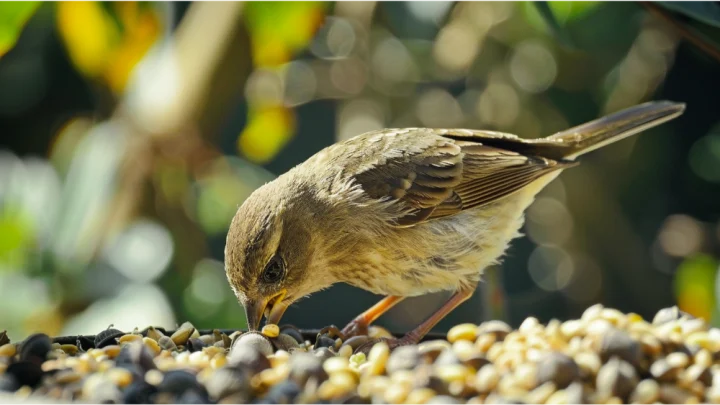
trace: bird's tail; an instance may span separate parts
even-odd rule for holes
[[[656,126],[677,117],[685,111],[685,104],[667,101],[656,101],[638,105],[560,132],[545,138],[545,140],[552,141],[563,145],[562,159],[572,160],[579,156],[609,144]]]

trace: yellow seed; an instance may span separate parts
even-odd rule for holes
[[[152,353],[156,355],[160,353],[162,349],[156,341],[150,338],[146,337],[145,336],[142,340],[146,347],[150,349]]]
[[[389,347],[387,343],[383,341],[375,344],[371,349],[368,355],[368,361],[371,365],[369,367],[366,372],[371,375],[379,375],[383,373],[385,369],[385,365],[389,357],[390,352]]]
[[[697,331],[699,332],[694,332],[687,336],[686,340],[686,344],[690,345],[694,345],[704,349],[713,350],[714,343],[707,332],[701,331]]]
[[[341,346],[338,352],[338,356],[349,358],[353,355],[353,351],[352,347],[348,345],[343,345],[345,346]]]
[[[443,380],[449,383],[455,381],[464,381],[471,373],[468,367],[460,364],[452,364],[448,365],[444,365],[438,368],[436,371],[437,376]]]
[[[424,404],[428,402],[436,396],[436,392],[432,389],[428,388],[421,388],[411,391],[408,395],[405,401],[406,404]]]
[[[148,370],[146,374],[145,375],[145,380],[148,384],[155,385],[159,385],[162,381],[164,377],[163,373],[161,371],[157,370]]]
[[[356,373],[350,372],[334,372],[329,378],[334,384],[342,387],[346,387],[350,389],[354,389],[359,379]]]
[[[215,356],[220,353],[225,354],[225,349],[218,347],[214,346],[210,346],[202,349],[202,351],[206,354],[211,358]]]
[[[102,349],[103,353],[112,359],[118,356],[121,350],[120,346],[116,345],[109,345]]]
[[[477,326],[473,324],[469,323],[463,323],[455,326],[450,329],[447,334],[447,338],[450,343],[456,342],[460,340],[474,341],[477,336]]]
[[[114,368],[106,372],[106,376],[114,383],[119,387],[123,388],[130,384],[133,378],[132,374],[127,370],[119,368]]]
[[[410,370],[396,370],[390,377],[392,382],[396,384],[408,384],[412,385],[416,379],[414,371]]]
[[[702,366],[709,367],[712,365],[713,361],[713,356],[708,350],[702,349],[695,354],[694,358],[695,364],[701,365]]]
[[[410,386],[402,384],[392,384],[385,390],[384,397],[385,401],[390,404],[394,404],[403,403],[407,397],[410,392]]]
[[[227,362],[226,356],[223,354],[217,354],[211,359],[210,364],[211,368],[215,369],[223,367]]]
[[[11,357],[15,355],[16,353],[16,346],[13,344],[9,343],[4,345],[0,346],[0,356],[4,356]]]
[[[118,341],[120,345],[127,343],[138,341],[142,339],[142,336],[137,334],[126,334],[119,338]]]
[[[548,404],[571,404],[570,400],[569,395],[565,390],[560,390],[555,392],[547,399],[545,403]]]
[[[99,362],[99,363],[97,368],[99,372],[104,372],[114,367],[115,363],[111,360],[106,360]]]
[[[354,386],[343,385],[331,380],[329,380],[322,383],[318,388],[317,394],[319,398],[328,401],[332,399],[344,396],[348,393],[351,392]]]
[[[279,327],[278,325],[272,324],[267,324],[269,325],[265,325],[262,329],[262,334],[268,337],[273,338],[278,336],[280,332]]]
[[[208,365],[209,365],[209,360],[207,355],[201,351],[197,351],[199,352],[194,352],[189,355],[189,361],[191,365],[204,367]]]
[[[368,336],[372,339],[378,339],[385,338],[389,339],[393,338],[393,335],[386,329],[379,326],[373,325],[369,327],[368,332]]]
[[[332,357],[326,360],[323,364],[323,369],[329,374],[335,372],[346,371],[350,371],[349,360],[343,357],[335,356],[337,357]]]
[[[633,323],[642,322],[644,321],[642,317],[639,314],[630,312],[632,313],[630,313],[627,314],[627,318],[629,322]]]
[[[77,354],[78,351],[78,347],[74,345],[70,344],[65,344],[60,346],[60,349],[64,352],[70,355],[74,355]]]
[[[474,345],[482,352],[487,352],[493,345],[496,341],[496,336],[493,334],[483,334],[478,337]]]
[[[73,371],[61,371],[55,375],[55,379],[57,383],[63,384],[67,384],[78,381],[83,377],[82,375]]]

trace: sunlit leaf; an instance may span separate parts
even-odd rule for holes
[[[157,39],[161,31],[161,25],[159,17],[153,8],[143,6],[137,2],[115,2],[111,3],[89,2],[60,2],[58,6],[58,27],[71,59],[80,72],[89,77],[102,79],[116,94],[123,90],[133,69]]]
[[[254,63],[259,66],[276,66],[288,62],[294,53],[308,45],[315,33],[322,23],[328,2],[249,2],[246,7],[245,14],[245,20],[251,36]]]
[[[271,160],[291,138],[294,132],[294,117],[292,111],[282,106],[277,106],[253,110],[249,114],[249,121],[238,140],[240,151],[250,160],[256,163],[265,163]]]
[[[0,57],[8,51],[14,46],[18,39],[22,30],[29,19],[35,12],[41,3],[37,1],[29,1],[25,2],[15,1],[5,1],[0,3]]]
[[[712,26],[720,28],[720,5],[716,2],[658,2],[658,4],[670,10],[675,11]]]
[[[120,40],[120,34],[117,26],[113,23],[112,19],[104,10],[100,3],[84,1],[74,2],[64,1],[57,4],[57,26],[73,64],[85,75],[91,77],[98,77],[104,72],[113,50]]]
[[[709,320],[715,304],[715,280],[718,267],[718,263],[714,258],[701,254],[687,258],[682,262],[677,271],[675,279],[675,292],[680,309],[695,316]]]
[[[538,12],[543,19],[554,36],[563,44],[567,46],[572,46],[572,42],[570,38],[562,27],[555,15],[548,2],[533,2]]]
[[[19,210],[11,208],[6,205],[0,213],[0,269],[15,269],[22,268],[25,263],[25,255],[30,243],[34,237],[33,231],[29,225],[29,223]]]

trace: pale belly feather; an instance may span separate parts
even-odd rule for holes
[[[378,294],[388,295],[415,296],[442,290],[455,290],[465,287],[471,287],[481,279],[484,269],[497,262],[505,252],[511,240],[521,235],[519,231],[524,221],[524,212],[539,191],[558,175],[559,171],[539,179],[519,191],[492,204],[468,210],[450,217],[430,221],[414,227],[399,229],[394,236],[394,240],[378,245],[375,250],[368,252],[364,261],[374,268],[372,279],[349,280],[349,283]],[[393,251],[388,246],[396,247]]]

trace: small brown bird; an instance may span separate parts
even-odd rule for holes
[[[472,295],[485,267],[497,262],[521,227],[525,210],[540,190],[567,168],[575,166],[576,157],[679,116],[686,109],[684,104],[664,101],[642,104],[541,139],[523,139],[511,134],[478,130],[413,128],[372,131],[323,149],[303,163],[252,193],[237,211],[227,237],[225,254],[227,279],[245,310],[250,328],[257,329],[264,313],[270,323],[278,323],[289,304],[340,281],[387,297],[349,323],[342,331],[347,336],[365,333],[369,324],[405,297],[452,289],[454,294],[442,307],[402,338],[388,342],[392,346],[416,343],[446,315]]]

